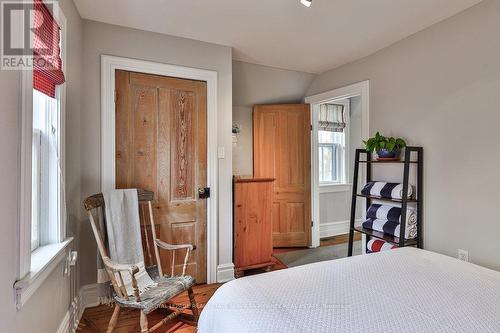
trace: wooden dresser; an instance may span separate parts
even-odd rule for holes
[[[275,178],[264,178],[234,177],[233,183],[234,189],[234,252],[235,274],[237,278],[243,276],[245,270],[266,267],[269,269],[273,266],[272,257],[273,246],[272,237],[272,183]]]

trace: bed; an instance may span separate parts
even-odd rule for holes
[[[316,263],[247,277],[231,281],[220,287],[204,308],[199,321],[198,333],[248,332],[470,332],[500,332],[500,273],[446,256],[414,248],[402,248],[379,253]]]

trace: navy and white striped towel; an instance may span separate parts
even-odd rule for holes
[[[392,244],[380,239],[370,239],[367,244],[367,245],[366,249],[368,253],[372,253],[390,250],[394,249],[399,247],[393,244]]]
[[[403,195],[403,183],[398,183],[380,182],[374,181],[372,182],[368,182],[363,188],[360,192],[364,195],[376,196],[389,199],[402,199]],[[413,186],[409,184],[408,189],[408,193],[407,197],[410,198],[413,196]]]
[[[400,236],[400,223],[392,221],[377,219],[369,219],[362,223],[362,227],[365,228],[385,233],[386,234],[398,237]],[[408,223],[405,228],[405,239],[414,239],[417,235],[417,224],[408,225]]]
[[[386,220],[396,222],[401,222],[401,214],[402,210],[401,207],[396,207],[387,205],[377,204],[371,204],[367,211],[366,216],[369,219],[375,219]],[[417,214],[415,209],[411,208],[407,208],[406,215],[406,219],[407,225],[413,225],[417,223]]]

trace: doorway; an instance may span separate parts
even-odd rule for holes
[[[107,55],[101,55],[101,191],[114,189],[116,185],[116,178],[115,152],[116,146],[115,137],[115,70],[123,70],[191,80],[205,81],[207,84],[207,185],[210,189],[210,196],[207,201],[206,254],[206,283],[214,283],[218,281],[226,281],[232,278],[232,265],[218,264],[217,255],[218,247],[225,247],[225,242],[217,241],[218,225],[217,215],[218,209],[218,193],[217,142],[217,88],[218,84],[217,75],[215,71],[134,59]]]
[[[198,283],[206,283],[206,246],[207,204],[206,200],[198,196],[198,190],[206,188],[207,175],[207,137],[206,82],[119,70],[115,71],[115,98],[116,112],[115,116],[116,168],[116,188],[139,188],[151,190],[155,193],[153,204],[153,212],[160,239],[172,244],[193,244],[197,247],[192,253],[187,273],[195,277]],[[163,267],[170,271],[170,254],[161,250],[160,255]],[[174,272],[182,271],[182,267],[174,267]]]
[[[312,120],[312,209],[313,220],[318,222],[312,227],[312,243],[314,248],[320,246],[322,238],[341,237],[349,232],[350,203],[352,196],[352,163],[355,149],[362,147],[362,140],[369,138],[369,81],[364,81],[330,91],[305,98],[306,102],[311,104]],[[322,124],[325,109],[344,110],[343,124]],[[324,165],[320,165],[320,147],[325,147],[324,153],[332,152],[337,154],[335,159],[329,158],[321,159]],[[361,221],[364,217],[364,211],[360,210],[355,216]],[[336,118],[331,118],[327,121],[337,122]]]

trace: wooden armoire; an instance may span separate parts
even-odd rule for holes
[[[273,178],[234,177],[233,183],[234,189],[234,253],[235,273],[236,277],[241,277],[245,270],[266,267],[267,269],[271,268],[274,264],[272,260],[273,244],[272,239],[272,186]]]

